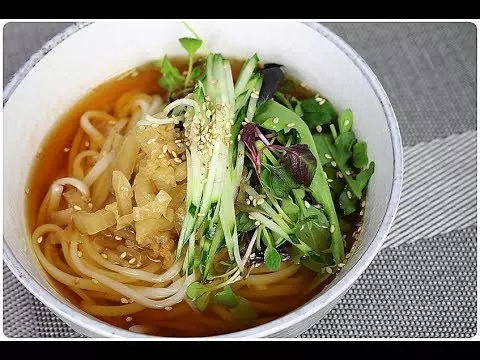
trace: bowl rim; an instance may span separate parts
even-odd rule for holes
[[[248,337],[252,338],[267,337],[287,328],[308,318],[317,312],[320,304],[324,306],[333,302],[348,290],[369,265],[380,249],[387,236],[399,204],[403,177],[403,155],[401,137],[396,117],[389,99],[379,80],[363,58],[349,45],[337,35],[320,23],[302,22],[307,26],[326,38],[351,60],[367,80],[381,104],[387,123],[392,144],[393,162],[393,171],[392,186],[386,211],[374,238],[361,258],[348,270],[347,274],[324,293],[309,301],[295,310],[303,309],[300,314],[294,311],[267,323],[249,329],[205,338],[235,338]],[[35,297],[70,325],[72,323],[81,328],[93,333],[98,337],[119,337],[143,339],[170,339],[167,337],[155,337],[131,332],[111,325],[82,312],[78,308],[63,303],[36,281],[23,267],[14,256],[8,245],[4,240],[4,261],[15,276]],[[70,25],[45,43],[13,76],[4,89],[3,102],[4,106],[17,87],[37,63],[51,50],[73,34],[92,23],[83,22]]]

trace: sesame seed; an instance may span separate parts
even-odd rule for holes
[[[258,99],[259,97],[258,93],[257,95],[256,92],[252,92],[250,96],[253,98],[254,98]]]
[[[37,243],[39,244],[42,243],[43,239],[43,237],[41,236],[37,239]]]
[[[273,119],[273,123],[275,124],[279,123],[279,119],[280,118],[276,117]]]
[[[128,261],[130,263],[128,264],[133,264],[136,260],[136,258],[133,258]]]
[[[248,199],[249,197],[249,200],[253,201],[252,200],[254,199],[252,195],[249,195]]]
[[[126,322],[130,322],[134,319],[133,318],[129,316],[129,318],[128,316],[125,320]]]
[[[83,254],[82,251],[77,251],[77,255],[79,258],[82,257]]]
[[[345,173],[346,175],[350,176],[351,174],[350,170],[346,170]]]
[[[326,172],[324,171],[323,170],[323,174],[325,178],[328,178],[328,176]]]
[[[73,206],[74,210],[79,211],[83,209],[79,206],[77,205],[76,205]]]
[[[166,306],[164,309],[167,311],[171,311],[173,308],[170,306]]]
[[[118,240],[122,240],[122,237],[117,235],[116,237],[115,235],[115,239]]]
[[[120,303],[126,304],[130,303],[129,302],[126,298],[122,297],[120,301],[122,302]]]
[[[357,229],[358,233],[360,233],[363,227],[361,226]]]
[[[341,268],[345,266],[345,264],[343,263],[339,263],[337,266]]]
[[[86,141],[85,144],[86,147],[89,147],[90,144],[89,141]]]
[[[126,257],[127,253],[125,252],[124,252],[120,255],[120,259],[121,257],[122,259]]]
[[[366,203],[366,202],[364,199],[361,204],[362,207],[365,207]]]
[[[333,183],[333,179],[327,179],[327,182],[331,183],[332,181]]]
[[[249,219],[255,220],[255,218],[251,215],[249,213]]]
[[[331,164],[334,168],[335,167],[337,166],[337,163],[334,161],[332,161]]]
[[[256,220],[258,221],[255,221],[254,225],[255,223],[255,226],[260,226],[261,222],[260,224],[260,221]]]
[[[337,177],[339,178],[343,178],[343,175],[340,171],[336,173]]]
[[[350,258],[351,254],[352,253],[347,253],[349,254],[346,254],[345,258],[347,259]]]
[[[240,133],[237,137],[237,141],[240,141],[241,139],[241,137]]]
[[[171,152],[174,158],[178,157],[177,156],[176,152],[173,150],[171,151],[173,152]]]
[[[93,278],[91,279],[94,284],[98,284],[100,282],[96,279]]]
[[[166,144],[164,144],[162,149],[163,153],[167,153],[168,149],[168,145]]]
[[[332,274],[333,271],[332,270],[330,267],[326,267],[325,270],[328,274]]]
[[[151,143],[155,142],[155,138],[152,138],[148,140],[147,143],[148,144],[153,144]]]
[[[108,258],[107,254],[103,253],[101,255],[104,259],[108,259]]]
[[[260,205],[264,203],[265,202],[264,198],[259,198],[257,201],[257,205]]]
[[[199,218],[200,217],[204,217],[205,215],[205,213],[198,213]]]
[[[29,188],[27,187],[25,187],[25,190],[24,190],[26,194],[29,194]]]
[[[335,227],[332,223],[330,227],[330,232],[333,233],[334,233],[335,229]]]
[[[87,205],[89,208],[93,208],[93,204],[92,203],[88,203]]]
[[[66,147],[65,149],[64,147],[64,152],[66,152],[66,153],[70,151],[70,148]]]
[[[345,120],[344,125],[344,127],[348,126],[350,124],[350,120]]]
[[[304,202],[305,207],[308,209],[310,207],[310,203],[306,200]]]
[[[257,199],[253,199],[253,206],[255,207],[257,204]]]
[[[294,123],[290,123],[286,125],[288,126],[287,127],[291,128],[295,127],[295,124]]]
[[[360,216],[363,216],[364,212],[362,209],[359,213]]]
[[[317,126],[316,127],[316,131],[320,133],[322,132],[322,127],[323,126],[319,125]]]
[[[325,156],[325,158],[330,160],[331,158],[332,160],[332,156],[330,154],[326,153]]]
[[[174,161],[178,163],[181,163],[183,161],[181,159],[176,157],[175,159],[174,157]]]
[[[350,199],[352,199],[352,195],[351,191],[347,191],[347,197]]]
[[[251,201],[248,199],[246,199],[246,204],[249,205],[250,205]]]
[[[326,100],[325,99],[320,97],[316,97],[315,100],[320,104],[318,105],[322,105],[324,104]]]

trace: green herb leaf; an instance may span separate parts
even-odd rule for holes
[[[312,134],[306,123],[293,112],[275,101],[269,100],[258,108],[253,121],[263,127],[277,132],[282,130],[284,132],[289,129],[295,129],[299,139],[299,142],[308,145],[314,156],[319,160]],[[324,176],[322,167],[317,166],[313,180],[309,188],[316,201],[322,205],[330,223],[333,227],[331,246],[332,253],[336,263],[340,263],[344,261],[344,252],[342,236],[335,207],[329,186]],[[277,118],[279,121],[272,121]]]
[[[302,109],[301,102],[300,102],[295,105],[294,111],[299,117],[303,117],[304,115],[304,113]]]
[[[289,192],[293,189],[301,187],[295,180],[290,170],[285,164],[282,164],[277,166],[268,166],[270,173],[270,185],[274,195],[280,198],[284,198],[288,196]]]
[[[344,212],[345,216],[353,213],[357,210],[358,199],[356,197],[352,196],[351,192],[349,190],[345,190],[343,191],[342,191],[339,197],[339,203],[340,207]],[[348,193],[350,193],[350,197],[349,198]]]
[[[298,238],[309,246],[318,253],[320,253],[330,247],[330,235],[329,228],[330,224],[322,210],[312,206],[304,201],[305,193],[303,189],[294,189],[293,193],[296,203],[300,210],[301,214],[300,221],[295,228],[295,233]]]
[[[211,294],[210,292],[206,292],[206,293],[199,297],[195,300],[195,303],[199,311],[203,312],[208,306],[210,299]]]
[[[180,38],[179,41],[184,49],[186,50],[189,56],[190,57],[194,57],[193,56],[198,50],[201,46],[203,42],[199,39],[193,38],[184,37],[186,38]]]
[[[329,147],[328,143],[333,143],[333,138],[331,134],[325,133],[317,133],[313,134],[313,139],[318,153],[319,159],[322,165],[322,166],[332,161]]]
[[[273,94],[273,98],[278,102],[289,108],[290,110],[294,110],[291,103],[290,102],[285,95],[281,92],[278,91]]]
[[[353,147],[353,162],[355,167],[359,169],[361,169],[367,165],[368,164],[367,145],[364,141],[358,141]]]
[[[323,125],[331,123],[337,119],[337,114],[334,108],[330,102],[326,98],[321,104],[313,98],[309,98],[302,101],[301,107],[303,112],[302,118],[307,124],[312,131],[319,125]]]
[[[171,64],[166,54],[161,63],[160,64],[159,60],[152,61],[153,65],[160,68],[162,75],[159,81],[159,85],[170,93],[174,91],[183,87],[185,79],[180,73],[178,69]]]
[[[355,136],[352,131],[351,132],[343,133],[339,134],[335,140],[335,150],[332,148],[330,149],[335,160],[338,166],[341,168],[345,167],[348,161],[352,155],[352,147],[356,140]]]
[[[291,220],[296,224],[299,220],[300,214],[300,210],[298,206],[289,198],[291,197],[287,197],[282,200],[281,208],[290,219]]]
[[[243,324],[248,324],[253,322],[257,318],[257,314],[255,309],[251,303],[246,299],[240,296],[236,296],[238,303],[235,307],[230,310],[235,319]]]
[[[277,271],[279,268],[282,260],[281,256],[277,250],[272,246],[268,246],[264,254],[264,262],[268,269],[272,271]]]
[[[344,179],[337,177],[337,169],[331,166],[326,166],[325,165],[324,170],[327,175],[328,180],[327,180],[330,187],[333,191],[337,194],[341,193],[345,186],[345,182]]]
[[[374,172],[375,164],[374,162],[371,162],[368,168],[363,170],[359,173],[357,175],[354,181],[354,187],[357,193],[357,198],[360,199],[361,197],[361,193],[363,190],[367,185],[370,179]]]
[[[352,127],[353,123],[353,112],[349,109],[347,109],[342,112],[338,118],[338,120],[339,132],[342,134],[350,131]]]
[[[194,300],[198,309],[203,312],[208,305],[210,297],[210,290],[204,285],[198,282],[194,282],[188,286],[187,291],[187,295],[190,299]]]
[[[233,308],[238,305],[238,301],[236,296],[231,289],[230,285],[226,285],[223,290],[215,294],[213,302],[217,304],[223,305],[229,308]]]
[[[209,291],[207,287],[199,282],[197,281],[198,282],[194,282],[188,286],[187,291],[187,295],[190,299],[194,300],[199,297],[205,293]]]
[[[194,67],[190,75],[190,81],[195,82],[202,74],[202,69],[199,67]]]
[[[256,228],[255,221],[250,218],[247,213],[243,212],[241,212],[236,215],[237,233],[247,232],[252,230]]]

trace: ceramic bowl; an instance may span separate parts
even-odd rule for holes
[[[77,24],[68,28],[49,42],[26,63],[5,88],[4,103],[4,259],[10,269],[29,291],[75,330],[87,336],[104,337],[140,337],[144,336],[114,327],[91,316],[72,306],[48,282],[30,247],[25,215],[25,185],[36,150],[57,119],[83,95],[97,85],[129,69],[165,55],[183,54],[177,38],[190,35],[184,26],[177,22],[109,23]],[[356,251],[337,278],[312,300],[287,315],[266,324],[243,331],[222,335],[226,337],[290,337],[297,336],[322,318],[340,299],[367,267],[381,247],[391,225],[399,202],[402,178],[402,153],[400,135],[393,109],[385,92],[375,75],[362,58],[343,40],[321,25],[290,22],[200,22],[191,24],[207,43],[210,50],[220,52],[225,56],[249,57],[256,51],[263,61],[283,64],[288,72],[317,90],[331,101],[337,109],[351,108],[355,116],[354,127],[357,136],[368,143],[369,158],[376,162],[375,173],[369,184],[364,225]]]

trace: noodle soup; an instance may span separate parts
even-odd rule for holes
[[[80,309],[115,326],[150,335],[183,337],[217,335],[236,331],[266,323],[297,308],[323,289],[345,265],[360,231],[365,204],[365,188],[374,166],[365,164],[366,144],[356,140],[351,129],[351,114],[336,113],[329,101],[288,76],[278,77],[277,67],[255,62],[209,56],[205,59],[181,58],[141,66],[99,86],[84,97],[57,123],[39,150],[30,177],[27,206],[34,250],[51,281],[66,298]],[[265,89],[276,82],[275,91]],[[338,144],[343,137],[349,144]],[[315,176],[320,168],[322,180]],[[284,130],[277,128],[285,120]]]

